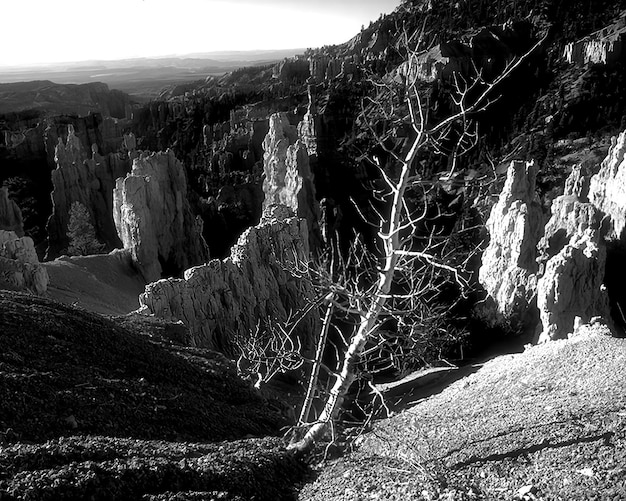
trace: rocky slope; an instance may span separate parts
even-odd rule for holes
[[[626,396],[622,382],[626,351],[626,340],[608,337],[602,325],[579,331],[575,338],[529,348],[524,353],[498,357],[477,368],[476,372],[455,382],[438,394],[417,402],[415,406],[379,423],[358,439],[357,451],[329,464],[314,482],[304,487],[299,497],[301,501],[374,499],[459,500],[486,499],[548,500],[571,499],[622,499],[626,494],[626,476],[624,468],[626,457]]]

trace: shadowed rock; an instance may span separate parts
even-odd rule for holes
[[[117,178],[126,175],[130,169],[130,158],[122,153],[113,153],[103,156],[99,154],[95,143],[89,156],[85,150],[72,125],[70,123],[66,142],[59,138],[55,151],[55,161],[57,168],[52,173],[53,193],[52,191],[53,211],[47,223],[48,243],[46,259],[54,259],[66,250],[69,244],[67,233],[72,203],[79,202],[86,207],[90,214],[98,240],[104,243],[107,251],[121,246],[121,242],[117,235],[113,219],[113,189]]]
[[[16,203],[9,198],[8,189],[5,187],[0,187],[0,230],[13,231],[19,238],[24,236],[23,220],[21,211]]]
[[[45,294],[49,281],[47,272],[39,263],[33,241],[30,237],[18,237],[15,232],[0,230],[0,288],[6,288],[12,290],[29,290],[39,294]]]

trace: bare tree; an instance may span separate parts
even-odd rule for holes
[[[442,313],[421,308],[426,298],[433,295],[442,283],[453,281],[462,289],[467,285],[459,267],[447,259],[451,254],[432,232],[424,231],[428,211],[427,192],[432,183],[421,176],[416,167],[421,153],[432,150],[449,156],[447,176],[452,176],[457,166],[457,159],[474,145],[477,139],[475,115],[489,106],[496,97],[494,89],[512,74],[540,44],[541,40],[522,56],[509,61],[504,70],[492,80],[485,79],[477,67],[471,77],[454,74],[451,80],[453,107],[447,117],[434,120],[431,115],[432,107],[419,74],[420,54],[407,48],[424,46],[420,41],[412,41],[405,35],[406,62],[393,76],[373,82],[378,92],[364,103],[363,119],[372,136],[391,161],[387,166],[379,159],[374,158],[384,185],[380,204],[371,210],[378,214],[377,221],[368,221],[377,227],[380,255],[375,264],[375,276],[370,280],[360,272],[331,277],[327,285],[329,292],[326,297],[327,308],[320,340],[325,343],[330,326],[332,310],[341,311],[356,318],[353,330],[347,337],[338,368],[331,376],[331,386],[324,398],[323,408],[315,421],[305,425],[306,433],[290,447],[298,451],[306,451],[327,432],[338,417],[350,388],[357,378],[359,364],[368,353],[379,348],[385,340],[384,325],[392,318],[401,323],[407,314],[417,311],[423,317]],[[311,388],[318,376],[322,352],[319,346],[300,420],[306,422],[314,393]],[[421,189],[420,204],[411,203],[407,194]],[[426,235],[424,242],[416,242],[419,231]],[[408,135],[399,132],[408,125],[410,129]]]

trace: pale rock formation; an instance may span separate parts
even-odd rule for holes
[[[302,120],[298,123],[297,128],[298,136],[306,148],[309,157],[317,158],[317,140],[315,122],[315,115],[316,113],[314,99],[311,93],[311,87],[308,88],[309,103],[307,111]]]
[[[626,130],[617,137],[612,139],[612,145],[605,160],[603,161],[599,172],[591,178],[590,186],[589,199],[606,217],[608,221],[608,239],[622,241],[626,240],[625,230],[626,226]]]
[[[490,297],[494,300],[498,313],[507,318],[522,314],[527,310],[535,293],[538,267],[536,260],[537,254],[536,248],[543,229],[541,208],[535,190],[535,181],[537,168],[533,162],[512,161],[508,169],[506,182],[498,201],[493,208],[486,225],[490,236],[490,243],[483,255],[482,265],[479,272],[479,279]]]
[[[574,166],[566,181],[564,193],[553,201],[551,207],[551,217],[544,228],[544,235],[538,245],[539,253],[539,262],[543,263],[554,256],[577,235],[580,236],[589,230],[595,233],[600,230],[602,215],[594,205],[588,202],[589,186],[589,176],[584,174],[581,166]],[[595,239],[599,242],[599,236]]]
[[[67,231],[72,203],[79,202],[89,210],[98,241],[104,242],[107,251],[121,246],[113,220],[113,189],[117,178],[125,175],[130,169],[130,160],[122,153],[113,153],[103,156],[99,155],[96,146],[92,145],[91,158],[86,152],[80,140],[75,134],[74,128],[70,123],[66,142],[60,138],[55,150],[55,161],[57,168],[51,172],[53,187],[52,198],[53,210],[47,224],[48,244],[46,260],[54,259],[67,249],[69,242]]]
[[[552,202],[551,217],[543,229],[543,237],[538,241],[542,229],[541,214],[534,193],[535,167],[531,164],[515,162],[509,167],[507,180],[499,201],[493,209],[487,225],[492,240],[484,256],[479,278],[487,291],[495,300],[500,312],[506,317],[527,312],[531,297],[535,296],[540,321],[536,331],[535,341],[540,342],[568,338],[579,324],[588,322],[595,317],[610,318],[608,296],[603,285],[606,260],[606,249],[602,235],[602,213],[587,200],[589,181],[581,167],[575,166],[566,182],[564,194]],[[532,256],[537,256],[538,265],[530,262]],[[532,217],[531,212],[538,212]]]
[[[24,237],[24,232],[22,214],[17,204],[9,198],[8,188],[4,187],[0,187],[0,230],[12,231],[15,232],[18,237]]]
[[[39,263],[33,241],[30,237],[18,237],[15,232],[0,230],[0,288],[8,288],[12,290],[29,290],[41,295],[46,292],[49,279],[47,272]]]
[[[306,220],[293,217],[293,212],[285,207],[270,206],[266,210],[260,224],[245,231],[233,248],[230,257],[224,260],[213,260],[204,265],[192,268],[186,271],[183,279],[168,279],[149,284],[139,299],[144,311],[168,320],[183,321],[191,331],[192,344],[228,352],[232,351],[235,335],[244,335],[269,322],[282,323],[312,303],[314,296],[314,290],[308,278],[297,271],[308,261],[309,252]],[[307,344],[312,332],[317,330],[319,319],[315,312],[306,314],[294,332]]]
[[[147,282],[151,282],[160,279],[163,273],[170,275],[176,274],[191,266],[206,262],[209,256],[207,247],[202,237],[202,221],[192,215],[187,196],[187,183],[183,166],[176,158],[172,150],[151,154],[144,154],[134,159],[131,172],[124,178],[117,179],[113,197],[113,215],[116,227],[124,248],[131,250],[132,258]]]
[[[568,63],[581,65],[590,64],[613,64],[623,59],[626,31],[626,18],[623,17],[616,22],[580,40],[574,42],[568,43],[565,47],[563,56]]]
[[[312,250],[317,250],[320,244],[319,221],[319,205],[315,197],[315,190],[312,173],[309,161],[309,151],[306,145],[298,136],[298,129],[291,125],[285,113],[278,113],[270,116],[270,126],[269,131],[263,143],[264,155],[264,170],[265,178],[263,184],[263,189],[265,196],[263,207],[278,204],[286,205],[299,217],[306,219],[309,229],[309,240]],[[313,145],[309,138],[309,144]],[[306,126],[301,129],[306,130]]]
[[[555,256],[547,262],[545,271],[537,285],[537,304],[540,314],[541,324],[538,329],[538,342],[543,342],[566,338],[574,332],[577,323],[588,323],[594,317],[609,318],[609,307],[608,296],[603,285],[606,256],[606,249],[598,237],[598,232],[587,228],[582,235],[574,235],[570,242]]]

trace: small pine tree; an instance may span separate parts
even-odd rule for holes
[[[73,202],[71,206],[69,215],[70,217],[67,233],[69,240],[68,254],[73,255],[88,255],[101,253],[104,249],[104,245],[97,240],[94,227],[91,222],[91,218],[88,210],[81,202]]]

